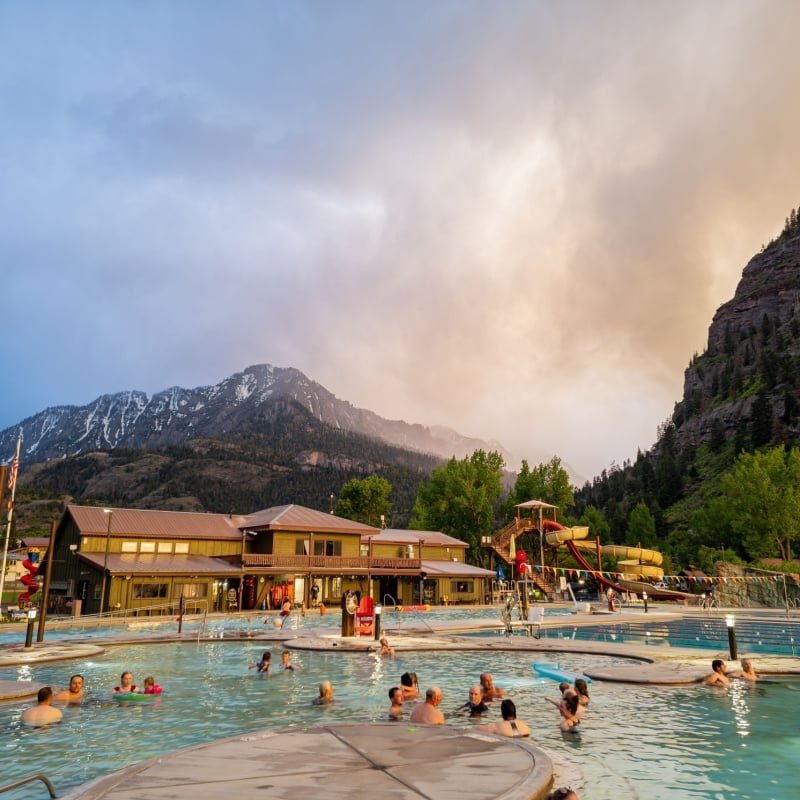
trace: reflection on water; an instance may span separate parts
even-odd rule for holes
[[[63,687],[73,671],[86,675],[89,698],[83,706],[66,708],[62,724],[42,729],[26,729],[18,722],[25,703],[0,705],[0,765],[4,781],[42,770],[61,792],[104,772],[187,745],[268,728],[337,721],[383,720],[389,707],[388,690],[405,670],[417,671],[423,688],[436,683],[444,690],[443,710],[450,724],[465,727],[474,723],[456,712],[481,671],[488,670],[515,701],[519,716],[531,725],[534,739],[545,747],[578,761],[588,777],[584,800],[639,798],[786,798],[800,796],[796,721],[800,712],[800,694],[782,685],[743,687],[737,683],[728,693],[699,686],[677,688],[633,686],[594,682],[590,687],[592,702],[580,737],[563,737],[558,730],[558,713],[543,697],[557,695],[557,682],[533,677],[530,653],[408,653],[384,660],[370,654],[295,652],[292,659],[300,668],[296,672],[262,675],[246,668],[264,651],[264,643],[220,640],[201,644],[153,644],[117,647],[98,659],[0,670],[0,679],[32,680]],[[124,669],[131,669],[138,683],[149,673],[165,688],[163,698],[153,703],[116,703],[109,694]],[[558,658],[565,669],[578,671],[587,666],[630,662],[598,656],[565,655]],[[321,679],[335,683],[335,704],[322,709],[311,705]],[[40,798],[41,787],[14,793],[13,798]],[[488,719],[499,719],[499,704],[495,702]],[[273,663],[278,663],[278,648],[273,647]]]

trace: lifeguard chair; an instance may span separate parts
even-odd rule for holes
[[[354,633],[359,636],[372,636],[374,632],[374,600],[368,596],[364,596],[359,603],[356,612],[355,626]]]

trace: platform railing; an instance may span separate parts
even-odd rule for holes
[[[0,793],[4,793],[20,787],[37,780],[43,782],[47,788],[48,791],[51,798],[56,798],[57,796],[54,786],[48,778],[43,774],[37,773],[4,785],[0,786]]]

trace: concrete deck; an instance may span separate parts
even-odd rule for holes
[[[230,738],[178,751],[115,772],[65,794],[63,800],[215,800],[224,796],[286,798],[325,796],[326,800],[349,800],[365,797],[393,800],[538,800],[546,795],[552,783],[553,763],[548,755],[529,741],[463,731],[444,726],[415,726],[404,723],[351,724],[272,731]]]

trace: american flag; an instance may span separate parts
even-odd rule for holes
[[[8,489],[13,492],[16,482],[18,472],[19,464],[19,459],[16,455],[12,460],[9,473]]]

